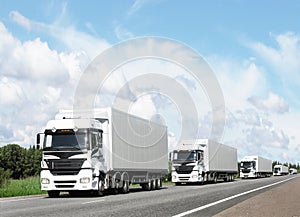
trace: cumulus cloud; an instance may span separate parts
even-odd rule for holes
[[[287,149],[288,147],[289,141],[289,137],[283,131],[278,129],[274,129],[274,127],[271,127],[262,123],[260,126],[255,126],[248,130],[247,142],[248,142],[250,146],[255,147],[257,148],[261,146],[268,147],[282,148]]]
[[[4,25],[0,22],[0,85],[0,103],[1,107],[0,116],[1,123],[0,130],[0,145],[4,145],[8,143],[16,143],[26,146],[32,145],[35,133],[41,130],[48,120],[52,118],[57,111],[61,108],[72,105],[72,99],[75,85],[79,78],[82,68],[86,66],[87,62],[87,57],[77,52],[72,53],[58,53],[57,51],[50,49],[47,43],[42,41],[38,38],[22,42],[16,38],[8,31]]]
[[[300,36],[292,32],[287,32],[287,33],[276,35],[270,35],[274,39],[278,46],[274,47],[266,45],[260,42],[254,42],[249,45],[256,53],[259,57],[268,63],[272,70],[280,77],[282,81],[299,82],[299,78],[300,78],[299,74],[300,62],[299,63],[300,55]]]
[[[252,96],[248,98],[248,101],[257,108],[261,110],[273,112],[278,113],[284,113],[289,111],[289,105],[287,101],[283,98],[278,95],[273,93],[274,92],[269,92],[268,97],[265,99],[262,98],[257,96]]]

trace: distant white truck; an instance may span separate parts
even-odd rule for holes
[[[240,169],[240,178],[253,178],[264,177],[268,177],[272,175],[272,161],[256,155],[254,156],[246,156],[241,160]]]
[[[234,180],[234,175],[237,174],[237,149],[229,146],[224,145],[214,141],[206,139],[200,139],[196,140],[186,140],[181,142],[179,147],[174,150],[172,154],[172,182],[178,185],[185,183],[201,183],[209,181],[217,182],[219,179],[223,179],[225,181],[230,181]]]
[[[162,185],[162,176],[168,172],[168,156],[167,127],[120,111],[112,108],[104,108],[91,111],[81,111],[63,110],[55,116],[55,120],[50,120],[47,124],[45,131],[37,135],[37,144],[40,145],[43,135],[42,147],[43,151],[42,153],[41,172],[40,177],[42,190],[48,191],[49,197],[58,197],[61,191],[66,191],[73,194],[83,191],[91,191],[101,196],[105,190],[119,191],[125,193],[129,191],[129,184],[140,184],[144,190],[159,189]]]
[[[287,166],[281,165],[275,165],[273,171],[273,175],[276,176],[285,175],[289,174],[289,170]]]
[[[290,175],[297,174],[297,169],[293,168],[291,168],[290,167],[289,172]]]

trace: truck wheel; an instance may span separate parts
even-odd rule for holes
[[[96,190],[96,195],[99,196],[103,196],[104,192],[104,185],[103,181],[99,181],[98,186],[98,190]]]
[[[157,181],[156,188],[156,189],[160,189],[162,186],[162,180],[160,179],[155,180]]]
[[[48,191],[48,195],[50,198],[54,198],[59,197],[60,191]]]
[[[122,188],[121,189],[121,193],[125,194],[129,192],[129,182],[128,181],[124,181],[123,184]]]
[[[149,178],[148,183],[143,184],[142,186],[143,190],[150,191],[152,190],[152,182]]]
[[[217,183],[218,181],[218,175],[216,173],[214,176],[214,183]]]
[[[152,181],[152,188],[151,186],[152,190],[158,189],[157,188],[157,180],[155,179],[153,180]]]
[[[176,182],[175,184],[176,186],[180,186],[181,184],[181,182]]]

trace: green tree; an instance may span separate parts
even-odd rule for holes
[[[26,156],[26,150],[18,145],[16,144],[9,144],[5,146],[0,148],[0,167],[4,168],[4,170],[8,170],[12,171],[12,173],[11,177],[15,179],[18,179],[24,177],[24,160]]]
[[[42,156],[42,151],[34,148],[35,147],[30,147],[30,148],[26,150],[26,156],[24,162],[24,177],[35,176],[39,175],[40,171],[40,164]]]

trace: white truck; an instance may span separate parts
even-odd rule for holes
[[[184,183],[201,183],[211,181],[216,182],[220,179],[223,179],[225,181],[234,181],[234,175],[237,174],[237,149],[219,143],[208,139],[198,139],[196,140],[188,140],[182,141],[177,149],[172,152],[172,181],[177,185]]]
[[[287,166],[281,165],[276,165],[274,166],[273,175],[276,176],[285,175],[289,174],[289,170]]]
[[[240,169],[240,178],[251,178],[268,177],[272,175],[272,161],[256,155],[257,156],[246,156],[241,160]]]
[[[49,197],[58,197],[61,191],[67,191],[71,195],[79,192],[86,191],[95,193],[100,196],[108,189],[114,192],[128,193],[130,184],[140,184],[144,190],[159,189],[162,185],[162,176],[168,172],[168,156],[167,127],[120,111],[112,108],[104,108],[91,111],[82,111],[62,110],[56,115],[55,119],[48,122],[44,133],[37,134],[37,146],[43,145],[40,180],[41,178],[41,189],[48,192]]]
[[[289,172],[290,175],[297,174],[297,169],[293,168],[291,168],[290,167]]]

